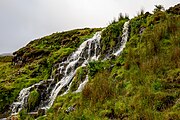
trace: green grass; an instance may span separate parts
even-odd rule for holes
[[[55,101],[53,106],[47,112],[47,116],[41,116],[36,119],[40,120],[83,119],[106,119],[119,119],[168,120],[178,120],[180,117],[180,87],[179,83],[180,79],[180,17],[177,13],[176,9],[171,8],[169,11],[163,11],[159,10],[153,13],[155,14],[142,13],[135,17],[130,22],[129,39],[121,56],[105,61],[96,61],[90,62],[86,68],[79,68],[73,81],[71,91],[76,90],[79,84],[85,79],[85,76],[88,72],[89,81],[81,93],[75,93],[71,92],[63,96],[58,96]],[[30,43],[25,47],[16,52],[15,53],[23,58],[25,63],[21,66],[12,66],[10,62],[4,62],[0,63],[0,83],[0,107],[2,112],[9,104],[13,102],[21,89],[41,80],[49,77],[52,66],[61,61],[70,54],[86,39],[91,38],[94,32],[101,29],[81,29],[79,30],[73,30],[68,32],[56,33],[37,40]],[[113,21],[102,33],[101,45],[102,49],[101,53],[102,57],[111,52],[111,49],[117,44],[119,36],[122,35],[123,24],[129,19],[121,15],[118,21]],[[32,108],[38,99],[38,94],[36,90],[31,93],[29,100],[29,107]],[[19,113],[21,119],[31,119],[26,110],[24,110]],[[66,109],[73,106],[76,109],[66,114]],[[35,102],[31,98],[36,98]]]
[[[58,97],[53,106],[49,111],[45,119],[51,120],[52,119],[108,119],[112,118],[117,119],[143,119],[168,120],[172,119],[177,120],[180,118],[180,101],[179,103],[180,93],[179,79],[180,71],[179,72],[180,64],[180,23],[180,16],[170,14],[160,11],[153,14],[142,14],[132,19],[130,23],[130,37],[125,49],[121,55],[115,59],[101,62],[99,61],[89,63],[88,68],[89,81],[82,92],[77,94],[70,93],[65,96]],[[117,22],[114,22],[107,28],[102,37],[102,48],[106,51],[112,47],[116,38],[118,37],[119,31],[116,36],[117,28],[116,24],[121,23],[121,21]],[[69,106],[73,106],[76,103],[75,110],[68,114],[64,112]],[[140,34],[141,28],[145,28],[143,32]],[[122,23],[126,22],[122,19]],[[109,33],[109,39],[108,36],[108,31]]]
[[[81,83],[84,81],[88,71],[87,72],[87,67],[79,67],[77,70],[76,74],[74,78],[71,86],[70,91],[76,91]]]
[[[32,41],[24,47],[13,53],[15,55],[22,59],[22,61],[20,64],[14,65],[13,60],[11,56],[10,57],[8,56],[0,57],[0,117],[6,111],[8,111],[8,108],[17,97],[20,91],[21,90],[25,87],[27,87],[42,80],[46,80],[46,79],[50,78],[52,67],[57,63],[68,56],[69,55],[84,41],[92,37],[94,33],[101,30],[101,28],[97,29],[99,28],[93,29],[86,28],[84,29],[78,29],[65,32],[58,33],[54,33],[51,35]],[[30,106],[32,106],[31,103]]]

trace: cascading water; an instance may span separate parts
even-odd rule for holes
[[[42,109],[47,109],[51,107],[55,99],[60,92],[64,92],[61,94],[63,95],[67,93],[69,89],[74,76],[76,73],[78,67],[82,66],[86,66],[88,62],[94,60],[98,60],[100,52],[100,46],[101,32],[97,32],[92,38],[87,40],[82,43],[78,49],[67,58],[67,60],[59,64],[58,71],[58,76],[60,76],[58,83],[55,79],[55,76],[53,76],[53,78],[46,90],[47,94],[49,93],[49,95],[47,95],[43,98],[44,95],[41,95],[43,99],[38,107]],[[43,87],[44,82],[42,81],[40,82],[22,90],[21,91],[18,98],[18,102],[14,102],[12,105],[12,114],[16,114],[17,113],[23,108],[28,101],[27,100],[30,93],[31,89],[34,89],[35,86],[42,85]],[[85,83],[84,82],[80,85],[82,86],[78,88],[77,92],[82,90],[84,85],[87,81],[89,79],[87,78]],[[65,92],[64,90],[65,88]]]
[[[127,23],[126,21],[123,27],[123,32],[122,36],[121,45],[119,49],[115,52],[112,54],[116,56],[120,55],[120,54],[123,50],[125,47],[126,43],[128,39],[128,34],[129,36],[128,32],[129,28],[129,20]]]
[[[88,75],[86,75],[86,77],[84,81],[80,84],[78,88],[75,92],[76,93],[81,92],[88,81]]]
[[[100,52],[100,44],[101,32],[97,32],[94,36],[93,38],[89,39],[82,43],[78,49],[70,56],[68,58],[64,63],[59,66],[60,72],[63,75],[64,73],[64,77],[62,77],[60,81],[58,82],[57,83],[52,91],[50,96],[49,98],[49,102],[47,106],[44,107],[48,108],[51,107],[55,99],[61,90],[62,88],[67,87],[67,89],[63,94],[63,95],[67,93],[69,89],[73,78],[76,72],[78,67],[80,66],[84,66],[89,62],[87,61],[97,60],[99,56],[98,56]],[[67,65],[67,66],[65,65],[66,63]],[[65,66],[67,67],[64,67]]]
[[[100,56],[100,46],[101,32],[97,32],[92,38],[85,41],[80,45],[78,49],[67,58],[68,59],[64,61],[60,63],[59,63],[56,75],[51,75],[52,79],[46,81],[42,81],[31,86],[27,88],[25,88],[19,93],[18,102],[14,102],[12,105],[12,114],[16,114],[24,107],[26,107],[28,97],[30,93],[33,89],[40,89],[41,96],[41,100],[39,104],[40,105],[36,107],[36,112],[38,108],[39,109],[48,109],[52,106],[54,101],[58,95],[58,94],[62,95],[67,94],[71,86],[72,82],[72,81],[75,75],[78,68],[78,67],[87,65],[89,61],[97,60]],[[124,48],[128,38],[128,32],[129,22],[124,23],[123,32],[120,48],[116,51],[112,53],[112,54],[116,56],[120,55],[120,54]],[[88,75],[86,75],[86,77],[84,81],[80,84],[78,88],[74,93],[81,92],[85,85],[88,81]]]
[[[22,89],[19,94],[18,98],[18,102],[13,102],[12,107],[12,115],[14,115],[18,113],[24,106],[26,106],[29,94],[30,94],[30,90],[31,91],[36,88],[36,87],[46,83],[47,84],[51,82],[52,80],[53,79],[49,79],[45,81],[41,81],[38,83],[34,84],[31,86],[27,88]]]

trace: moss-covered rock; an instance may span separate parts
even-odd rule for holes
[[[40,96],[40,95],[37,90],[32,90],[34,91],[31,91],[29,95],[27,104],[27,108],[29,112],[34,110],[37,105],[38,107],[38,105],[40,101],[39,102]]]

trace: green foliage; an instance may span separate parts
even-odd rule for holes
[[[165,10],[163,6],[161,5],[155,5],[155,8],[153,12],[155,13],[160,11]]]
[[[40,102],[39,99],[40,96],[37,90],[32,90],[34,91],[30,92],[30,94],[28,98],[28,111],[30,111],[34,109],[35,109],[35,108],[38,104]]]
[[[80,84],[85,80],[87,73],[88,72],[86,67],[79,67],[73,80],[70,90],[73,91],[77,90]]]
[[[1,114],[6,111],[8,111],[9,105],[11,105],[13,101],[17,98],[19,92],[25,87],[27,87],[42,80],[46,80],[46,79],[50,78],[52,67],[55,64],[62,61],[62,60],[73,52],[81,43],[87,39],[92,37],[95,32],[101,30],[101,28],[93,29],[86,28],[84,29],[78,29],[65,32],[58,33],[54,33],[51,35],[32,41],[29,44],[15,52],[14,53],[15,57],[13,58],[10,56],[6,57],[0,57],[0,114]]]
[[[27,115],[27,110],[23,109],[19,112],[20,120],[25,120],[28,114]]]
[[[164,120],[173,119],[179,119],[180,105],[180,86],[179,84],[180,76],[180,17],[175,8],[170,8],[169,12],[163,11],[162,6],[156,6],[154,14],[146,13],[143,12],[130,21],[130,37],[123,52],[120,56],[110,60],[90,62],[87,68],[81,67],[78,69],[72,84],[71,91],[76,90],[79,84],[85,79],[85,75],[88,73],[89,77],[89,81],[81,93],[73,93],[71,92],[63,96],[58,96],[52,108],[48,110],[46,117],[39,117],[38,119],[46,119],[50,120],[59,119],[146,119]],[[89,29],[85,29],[81,30],[73,30],[68,32],[58,33],[34,41],[15,53],[21,56],[28,59],[24,60],[30,65],[25,65],[18,69],[11,66],[9,62],[0,63],[0,83],[1,81],[0,90],[1,93],[0,98],[1,102],[0,106],[3,109],[13,101],[19,92],[24,86],[28,86],[38,81],[43,78],[48,78],[43,75],[45,74],[49,74],[50,69],[54,63],[60,62],[65,57],[72,53],[83,41],[91,36],[97,29],[93,30]],[[122,33],[123,24],[129,19],[120,14],[117,22],[115,19],[102,33],[101,45],[102,49],[101,53],[103,57],[113,49]],[[36,100],[28,98],[29,108],[33,109],[34,104],[37,104],[39,95],[36,90],[30,93],[31,98],[36,98]],[[66,111],[69,107],[73,107],[75,109],[67,113]],[[22,118],[26,119],[26,111],[22,112]],[[34,56],[24,52],[28,50],[30,54],[35,54]],[[11,76],[18,71],[20,74]],[[40,51],[34,52],[37,48]],[[33,60],[31,64],[29,60]],[[44,50],[50,51],[49,53]]]
[[[126,112],[126,106],[124,102],[119,101],[115,103],[115,113],[118,115],[120,115]]]
[[[158,80],[157,80],[152,83],[152,87],[154,91],[160,91],[162,88],[163,87],[161,82]]]
[[[70,113],[69,114],[69,115],[65,112],[69,107],[74,106],[75,109],[77,109],[80,104],[79,102],[80,100],[80,95],[79,93],[77,94],[70,94],[63,96],[61,96],[57,97],[56,102],[53,106],[51,110],[50,108],[47,112],[47,115],[50,116],[46,119],[50,120],[48,119],[76,119],[80,116],[78,116],[71,117],[75,111],[73,111]],[[76,110],[76,114],[78,113]]]
[[[119,41],[121,34],[122,36],[122,31],[124,23],[128,20],[128,17],[126,17],[124,18],[121,13],[118,19],[118,21],[114,20],[114,22],[112,22],[108,27],[107,26],[105,30],[103,30],[102,34],[101,43],[102,53],[103,55],[107,54],[107,53],[110,49],[114,49],[113,48],[120,40]]]
[[[167,13],[168,13],[177,14],[175,15],[180,15],[180,4],[175,5],[174,7],[170,7],[167,11],[166,9]]]
[[[50,56],[49,60],[51,63],[56,63],[57,62],[64,57],[66,57],[74,51],[76,49],[70,48],[62,48],[57,51],[52,53],[51,58]]]
[[[113,91],[111,86],[111,82],[108,80],[108,76],[109,76],[108,72],[102,72],[104,73],[100,73],[96,74],[96,75],[92,81],[92,82],[85,86],[84,91],[83,89],[82,97],[85,99],[90,100],[93,104],[97,102],[104,102],[102,101],[106,100],[113,95]]]
[[[14,56],[0,56],[0,62],[11,62],[13,57]]]
[[[157,120],[170,119],[180,119],[179,113],[180,111],[179,106],[180,88],[179,84],[180,50],[179,48],[180,44],[180,20],[179,16],[169,14],[160,10],[151,15],[150,13],[141,14],[134,18],[130,22],[130,38],[121,56],[111,60],[100,62],[101,61],[90,62],[88,66],[89,81],[80,95],[77,101],[78,105],[74,111],[68,114],[63,113],[59,119],[134,119],[153,119]],[[114,21],[103,33],[102,38],[102,50],[107,53],[107,50],[114,47],[114,42],[120,32],[118,33],[116,30],[118,22]],[[55,112],[51,112],[51,116],[57,116],[64,111],[59,109],[59,113]],[[63,101],[56,101],[56,106],[62,106]],[[76,95],[69,94],[69,95],[76,96]],[[64,99],[65,102],[67,99]]]
[[[89,62],[88,67],[89,73],[88,73],[90,77],[93,77],[97,72],[101,71],[110,67],[111,63],[108,61],[103,62],[99,61],[91,61],[93,62]]]
[[[34,120],[34,118],[32,116],[28,115],[28,113],[26,109],[22,109],[19,113],[18,115],[18,119],[23,120]]]

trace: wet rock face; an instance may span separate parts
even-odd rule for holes
[[[115,41],[116,45],[114,46],[112,50],[109,54],[110,54],[114,51],[117,51],[119,47],[120,45],[121,47],[122,36],[118,36],[118,37]]]
[[[14,102],[11,107],[12,109],[12,113],[14,114],[20,111],[21,111],[22,108],[28,108],[29,113],[30,112],[37,111],[40,105],[45,104],[46,101],[43,100],[46,100],[49,96],[49,95],[47,91],[47,89],[49,86],[49,84],[53,81],[51,80],[45,80],[47,81],[42,81],[31,86],[27,88],[25,88],[22,90],[21,91],[18,98],[18,102]],[[33,100],[33,97],[32,95],[31,97],[31,101],[28,100],[30,100],[29,96],[32,91],[33,91],[36,90],[38,94],[38,96],[35,94],[37,96],[34,96],[35,97],[39,97],[35,100],[37,101]],[[33,108],[31,105],[32,103],[36,105]]]
[[[13,56],[12,60],[12,64],[15,65],[22,66],[24,62],[24,58],[23,60],[22,56],[18,56],[17,54]]]
[[[46,88],[50,85],[44,84],[46,85],[41,85],[37,87],[37,90],[40,95],[40,100],[43,101],[46,99],[47,99],[48,94],[46,90]]]
[[[65,111],[65,113],[69,114],[71,112],[75,110],[76,104],[75,105],[68,107]]]
[[[38,112],[38,116],[42,116],[46,114],[46,110],[44,109],[39,109]]]

